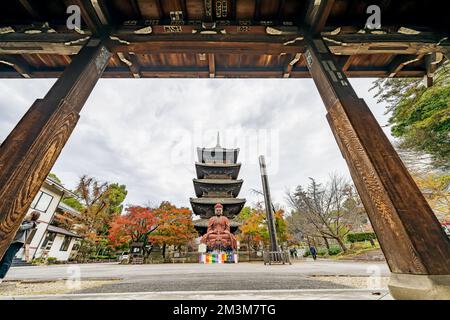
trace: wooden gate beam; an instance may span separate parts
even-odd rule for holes
[[[93,38],[73,59],[71,63],[43,99],[37,99],[5,140],[0,147],[0,258],[3,256],[21,223],[31,203],[51,169],[79,119],[79,113],[98,80],[101,76],[109,60],[111,54],[102,41]]]
[[[305,56],[309,70],[328,112],[327,118],[343,155],[349,167],[351,175],[359,193],[392,273],[389,287],[394,298],[450,298],[450,242],[437,219],[391,144],[363,99],[358,98],[350,83],[322,39],[309,39]]]

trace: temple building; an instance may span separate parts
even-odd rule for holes
[[[195,165],[196,169],[197,178],[193,179],[196,198],[190,198],[190,202],[194,213],[201,218],[194,221],[194,225],[197,231],[203,236],[207,231],[209,217],[210,218],[214,216],[214,206],[219,202],[223,207],[223,215],[230,219],[231,232],[235,234],[240,224],[233,220],[240,212],[245,204],[246,200],[237,198],[243,182],[243,179],[237,179],[241,165],[237,160],[240,148],[228,149],[221,147],[219,134],[218,133],[216,146],[212,148],[197,148],[198,160]]]

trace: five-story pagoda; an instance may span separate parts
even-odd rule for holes
[[[220,146],[219,134],[218,133],[216,146],[212,148],[197,148],[198,160],[195,164],[196,168],[197,178],[193,180],[195,190],[196,198],[189,198],[194,214],[200,216],[200,219],[193,222],[196,229],[202,236],[206,234],[208,230],[208,221],[216,215],[217,204],[222,205],[222,212],[223,216],[229,219],[231,233],[235,234],[240,224],[233,220],[240,212],[244,206],[246,200],[237,198],[243,182],[241,179],[237,179],[241,164],[236,162],[239,152],[239,148],[233,149],[227,149]]]

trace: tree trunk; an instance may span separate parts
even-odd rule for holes
[[[330,250],[330,248],[328,240],[326,237],[323,237],[323,239],[325,243],[325,245],[328,251]]]
[[[336,237],[335,240],[336,240],[343,251],[344,252],[346,253],[348,250],[343,241],[338,237]]]
[[[311,247],[311,244],[309,236],[306,236],[306,240],[308,245],[308,248]]]

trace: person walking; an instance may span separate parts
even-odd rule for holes
[[[310,252],[314,260],[315,261],[317,257],[317,252],[316,248],[312,245],[310,247]]]
[[[294,258],[294,255],[295,249],[293,248],[290,249],[290,254],[291,258]]]
[[[13,240],[0,262],[0,284],[7,273],[11,266],[13,260],[18,251],[24,246],[29,235],[32,230],[37,227],[37,221],[40,216],[40,212],[34,211],[22,222]]]

